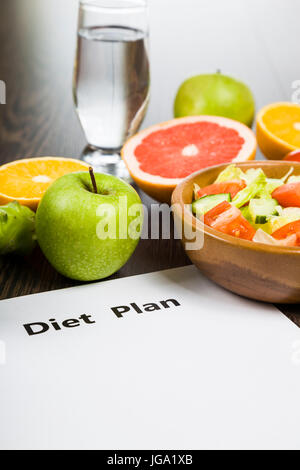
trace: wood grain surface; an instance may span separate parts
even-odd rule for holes
[[[298,55],[298,20],[300,8],[294,0],[246,0],[210,1],[186,0],[183,7],[181,0],[151,0],[150,22],[151,34],[152,99],[144,126],[172,118],[172,104],[177,89],[183,79],[190,75],[219,69],[247,81],[253,89],[259,107],[269,102],[291,99],[293,81],[300,79]],[[0,79],[6,83],[6,105],[0,105],[0,164],[13,160],[32,156],[55,155],[70,157],[79,157],[86,143],[74,109],[72,98],[72,72],[76,40],[77,0],[1,0],[0,29]],[[76,283],[64,278],[54,271],[37,248],[31,257],[22,259],[12,257],[0,258],[0,299],[8,298],[72,286]],[[114,277],[123,277],[189,264],[179,240],[142,240],[132,258]],[[300,326],[299,306],[279,307]],[[144,203],[149,207],[153,201],[145,195],[140,193]],[[170,17],[170,3],[172,3],[172,21]],[[256,15],[257,8],[261,12],[261,16]]]

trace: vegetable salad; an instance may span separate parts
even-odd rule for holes
[[[268,178],[261,168],[248,170],[244,172],[234,164],[222,171],[215,182],[207,187],[201,188],[195,185],[192,212],[207,225],[223,233],[239,238],[256,242],[293,247],[300,247],[300,176],[293,176],[293,168],[281,179]]]

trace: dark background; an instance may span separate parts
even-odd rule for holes
[[[207,72],[213,72],[217,69],[246,81],[254,91],[258,108],[270,102],[291,100],[294,92],[293,83],[300,78],[298,54],[298,20],[300,12],[300,4],[293,0],[229,0],[225,2],[221,0],[150,0],[151,54],[152,78],[152,98],[144,126],[172,118],[172,106],[176,91],[181,82],[190,75]],[[0,80],[5,81],[7,89],[7,104],[0,106],[0,164],[21,158],[51,155],[79,157],[86,143],[74,109],[72,98],[72,72],[76,41],[77,0],[0,0]],[[37,248],[33,255],[25,260],[12,257],[0,258],[0,298],[2,299],[67,287],[77,283],[61,277],[48,263]],[[122,277],[186,265],[188,261],[178,240],[142,240],[132,258],[114,277]],[[287,306],[281,309],[291,315],[293,320],[300,326],[300,317],[297,318],[298,306]],[[143,202],[150,206],[152,200],[140,192]]]

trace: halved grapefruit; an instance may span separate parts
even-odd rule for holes
[[[134,181],[140,186],[143,191],[156,200],[169,203],[174,189],[184,178],[201,169],[219,164],[250,160],[255,158],[257,144],[255,135],[248,127],[241,123],[227,118],[212,116],[194,116],[176,119],[154,126],[142,131],[128,140],[122,150],[122,157]]]

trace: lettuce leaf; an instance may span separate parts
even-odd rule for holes
[[[232,202],[232,204],[239,208],[243,206],[249,202],[253,198],[254,198],[261,192],[265,185],[266,177],[263,171],[255,170],[254,169],[255,173],[251,171],[251,175],[249,175],[252,181],[247,187],[240,191],[235,197]]]
[[[276,179],[268,178],[266,179],[266,183],[265,192],[267,193],[271,196],[273,192],[276,189],[284,184],[282,180],[280,179]]]
[[[247,170],[245,174],[245,180],[247,184],[247,185],[252,183],[258,180],[258,178],[261,182],[265,182],[267,178],[264,172],[261,168],[254,168]]]
[[[284,226],[292,222],[294,222],[300,220],[300,208],[294,207],[288,207],[290,208],[285,208],[280,211],[280,215],[271,217],[268,223],[269,229],[269,233],[272,233]]]
[[[244,180],[246,183],[246,176],[244,172],[234,164],[231,164],[222,171],[219,175],[215,182],[216,183],[218,183],[230,181],[239,181]]]

